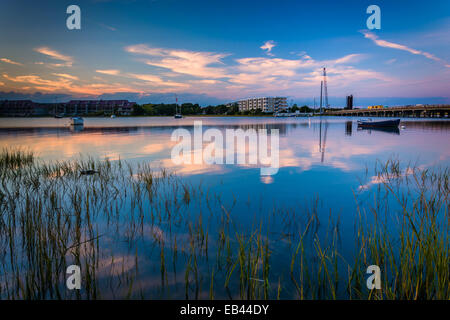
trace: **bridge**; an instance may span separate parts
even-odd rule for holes
[[[373,117],[402,117],[445,118],[450,118],[450,105],[416,105],[414,106],[404,106],[394,107],[375,109],[346,109],[335,111],[326,111],[325,115],[344,116],[350,116]]]

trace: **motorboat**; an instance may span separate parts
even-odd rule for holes
[[[371,128],[374,127],[398,127],[400,123],[400,119],[390,120],[376,121],[372,121],[370,118],[367,122],[367,120],[358,120],[358,122],[357,122],[359,127]]]

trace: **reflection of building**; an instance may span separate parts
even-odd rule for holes
[[[100,113],[126,115],[131,115],[135,102],[130,102],[127,100],[72,100],[66,103],[37,103],[30,100],[4,100],[0,102],[0,115],[7,116],[28,116],[51,115],[61,114],[74,115],[82,115]]]
[[[347,121],[346,124],[346,135],[351,136],[352,134],[352,121]]]
[[[284,123],[276,123],[272,124],[268,123],[256,123],[254,124],[242,124],[231,126],[227,126],[227,128],[240,129],[241,129],[245,131],[250,129],[254,129],[256,131],[263,129],[267,130],[268,134],[269,133],[274,129],[278,129],[280,135],[285,135],[287,131],[287,125]],[[290,124],[290,126],[296,126],[296,124]]]
[[[286,97],[264,97],[262,98],[254,98],[242,100],[238,101],[239,111],[248,111],[260,109],[261,111],[266,113],[273,112],[278,112],[284,110],[286,110],[288,106]]]

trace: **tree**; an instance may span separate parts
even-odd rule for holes
[[[215,114],[226,114],[228,110],[228,107],[225,105],[221,104],[221,105],[216,106],[215,110]]]
[[[140,116],[145,114],[145,112],[142,106],[135,104],[132,113],[133,116]]]
[[[251,110],[251,114],[256,115],[262,115],[263,113],[262,109],[258,108],[259,109],[255,109]]]
[[[308,106],[305,105],[301,107],[300,110],[301,113],[309,113],[313,111],[313,110],[308,107]]]
[[[214,110],[215,112],[214,106],[206,106],[208,107],[204,108],[205,112],[207,115],[211,115],[215,113]]]
[[[229,114],[239,114],[239,107],[237,103],[234,103],[229,109]]]
[[[143,107],[145,115],[146,115],[150,116],[155,114],[155,111],[152,104],[146,104],[144,105],[143,106]]]

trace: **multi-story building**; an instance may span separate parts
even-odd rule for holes
[[[242,100],[238,101],[239,111],[248,111],[260,109],[263,113],[269,113],[273,112],[276,113],[287,109],[288,105],[287,104],[287,97],[263,97],[261,98],[254,98]]]
[[[130,102],[127,100],[72,100],[67,103],[63,103],[59,104],[58,109],[58,113],[75,114],[90,114],[94,113],[103,112],[109,114],[116,113],[122,115],[129,115],[132,113],[135,102]]]
[[[68,102],[58,103],[36,103],[30,100],[4,100],[0,102],[0,115],[7,116],[26,116],[49,115],[63,114],[70,115],[94,114],[100,112],[108,114],[131,115],[135,102],[130,102],[127,100],[72,100]]]
[[[350,95],[346,97],[346,105],[345,109],[349,110],[353,109],[353,95]]]
[[[0,114],[6,116],[30,116],[34,115],[35,111],[36,104],[30,100],[3,100],[1,101],[0,102]]]

